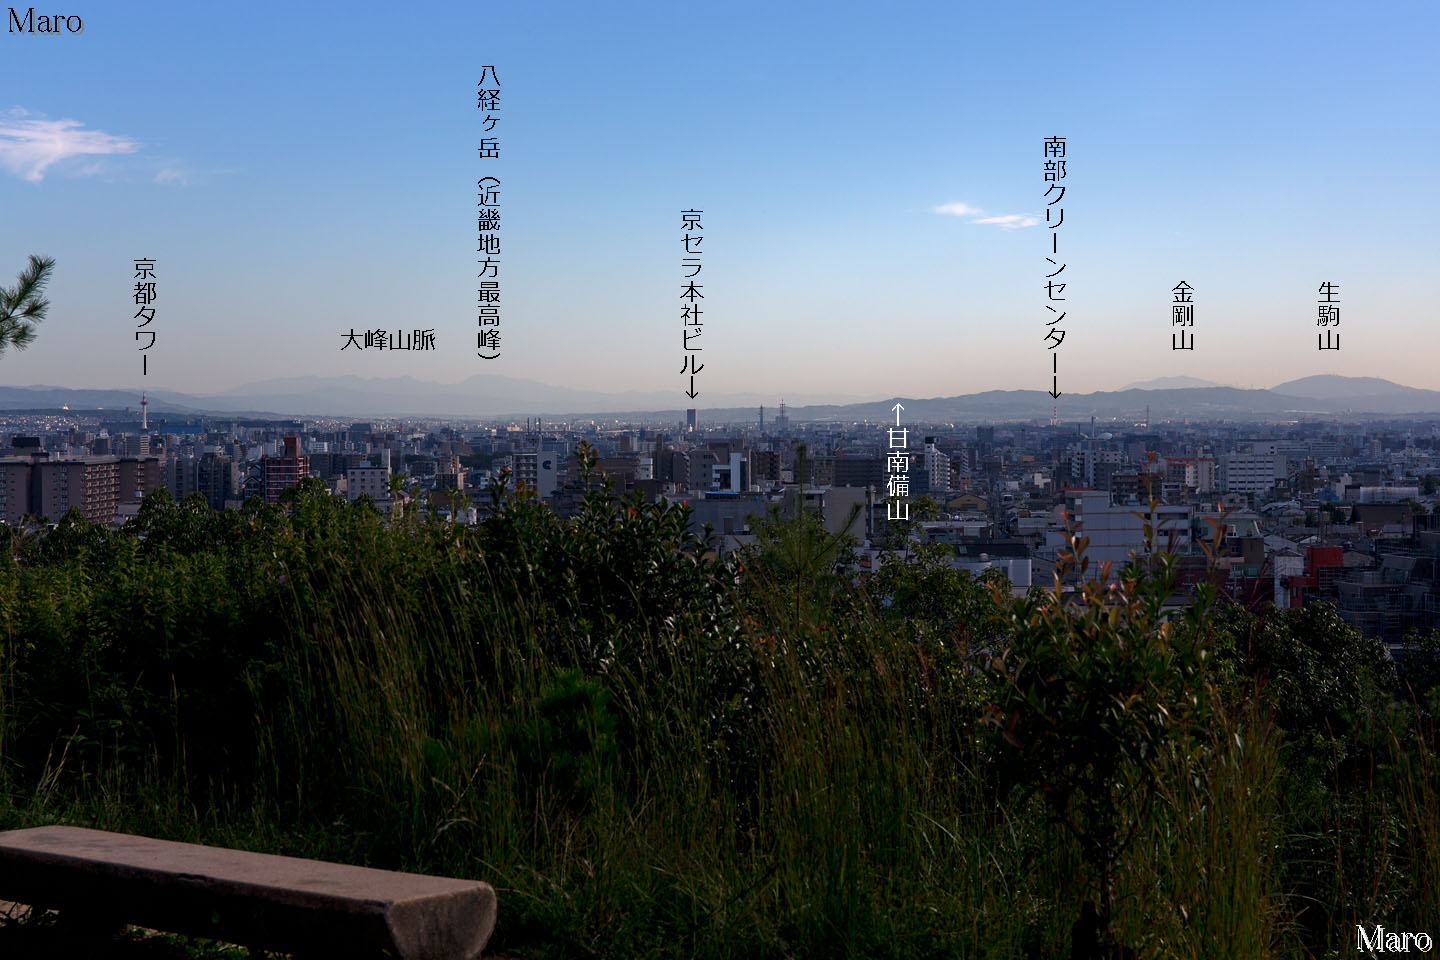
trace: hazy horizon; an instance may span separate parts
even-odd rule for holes
[[[3,384],[18,389],[54,389],[124,391],[185,394],[193,397],[214,398],[248,395],[259,389],[298,389],[319,382],[349,379],[372,385],[385,384],[395,386],[412,383],[424,387],[458,387],[477,377],[494,376],[497,380],[536,384],[562,392],[591,393],[618,396],[635,395],[648,396],[664,390],[568,387],[527,378],[507,377],[502,374],[487,374],[482,371],[453,380],[443,380],[405,374],[391,376],[344,373],[308,376],[261,378],[220,389],[184,390],[131,381],[112,384],[67,384],[57,383]],[[900,391],[885,395],[799,393],[795,394],[763,393],[752,391],[716,392],[717,402],[728,399],[771,406],[783,401],[792,406],[862,403],[897,396],[925,396],[944,397],[989,392],[985,390],[958,388],[949,393],[929,395]],[[1295,378],[1251,386],[1186,377],[1161,377],[1114,386],[1100,386],[1092,391],[1072,391],[1077,393],[1116,392],[1136,390],[1204,389],[1271,390],[1303,378]],[[1311,377],[1342,376],[1352,381],[1379,380],[1414,389],[1435,389],[1392,380],[1387,377],[1360,374],[1348,375],[1312,374]],[[1040,388],[1023,386],[997,389],[1033,390]],[[1194,382],[1169,384],[1168,380]]]

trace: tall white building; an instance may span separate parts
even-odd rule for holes
[[[928,476],[930,490],[951,490],[951,458],[939,451],[933,442],[927,442],[924,448],[924,468]]]
[[[1249,451],[1231,453],[1222,457],[1220,464],[1220,481],[1223,492],[1242,493],[1254,495],[1264,494],[1274,487],[1277,481],[1285,477],[1285,456],[1277,451],[1275,441],[1252,442]]]
[[[1065,506],[1071,522],[1089,542],[1085,556],[1092,562],[1087,577],[1099,578],[1099,563],[1112,562],[1111,579],[1118,577],[1120,567],[1128,560],[1132,551],[1139,555],[1145,553],[1144,524],[1148,509],[1138,510],[1133,506],[1112,504],[1108,492],[1076,489],[1067,494]],[[1160,504],[1156,511],[1154,548],[1158,552],[1188,553],[1190,547],[1193,510],[1189,505],[1172,505]],[[1046,532],[1046,546],[1050,551],[1067,547],[1062,532]]]
[[[737,493],[747,492],[749,485],[748,461],[741,452],[731,452],[726,460],[714,463],[711,468],[711,484],[709,489]]]
[[[536,492],[537,497],[544,499],[554,495],[560,484],[560,467],[563,462],[563,455],[550,449],[546,449],[539,452],[525,452],[516,454],[514,465],[516,485],[522,483]]]
[[[1165,480],[1170,483],[1181,485],[1193,489],[1202,495],[1215,492],[1216,486],[1216,464],[1213,458],[1208,456],[1172,456],[1165,458]]]
[[[1103,487],[1108,489],[1110,475],[1124,465],[1125,459],[1123,451],[1087,448],[1085,449],[1073,449],[1070,453],[1070,474],[1072,481],[1087,487]]]

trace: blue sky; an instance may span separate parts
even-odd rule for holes
[[[350,374],[453,381],[484,372],[597,390],[681,390],[680,209],[705,209],[705,391],[820,396],[938,395],[1050,386],[1044,291],[1048,230],[975,221],[1043,216],[1042,139],[1067,136],[1069,165],[1058,259],[1067,266],[1066,342],[1059,348],[1060,390],[1080,393],[1158,376],[1189,375],[1250,387],[1326,371],[1440,388],[1429,337],[1436,240],[1437,62],[1430,47],[1440,21],[1436,4],[1027,4],[669,3],[313,4],[89,3],[63,8],[85,19],[83,36],[0,36],[0,283],[8,283],[32,250],[57,258],[50,316],[32,348],[0,357],[0,383],[218,391],[262,378]],[[503,178],[502,359],[474,358],[474,180],[489,172]],[[133,337],[132,259],[158,259],[157,341],[144,379]],[[473,91],[483,64],[495,64],[502,86],[501,159],[482,165]],[[436,354],[339,350],[350,328],[435,328]],[[1315,288],[1325,279],[1341,285],[1343,349],[1316,351]],[[1182,278],[1196,288],[1195,352],[1170,350],[1169,289]]]

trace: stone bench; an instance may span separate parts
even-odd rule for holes
[[[473,960],[491,935],[496,917],[496,893],[487,883],[390,871],[155,839],[68,826],[51,826],[0,833],[0,898],[111,924],[129,924],[306,956],[416,958],[422,960]]]

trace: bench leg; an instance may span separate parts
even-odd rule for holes
[[[100,960],[111,955],[116,941],[125,930],[127,925],[117,917],[92,909],[73,908],[61,911],[56,927],[57,938],[60,942],[62,956],[72,956],[86,960]]]

